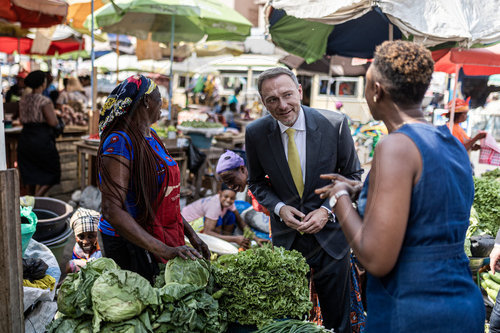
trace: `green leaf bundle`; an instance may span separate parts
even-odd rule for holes
[[[478,228],[491,236],[495,237],[498,231],[500,224],[500,181],[499,181],[492,177],[481,177],[477,178],[474,178],[475,188],[475,194],[473,206],[477,214],[478,222],[479,220]]]
[[[309,268],[303,256],[295,250],[288,251],[280,247],[271,248],[267,246],[247,250],[234,255],[223,255],[213,264],[216,283],[222,288],[223,294],[219,301],[221,308],[227,312],[228,321],[261,326],[275,319],[286,318],[300,318],[310,310],[312,305],[309,299],[308,282],[306,276]]]

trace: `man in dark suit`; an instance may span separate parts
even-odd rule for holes
[[[320,174],[339,173],[350,179],[359,180],[362,172],[356,153],[345,115],[334,111],[319,112],[314,109],[301,105],[302,89],[293,73],[286,68],[272,68],[259,75],[258,86],[262,101],[270,114],[251,123],[246,130],[246,149],[249,173],[249,188],[260,203],[268,209],[271,214],[272,238],[274,245],[297,250],[303,254],[313,271],[312,277],[319,298],[324,326],[341,333],[350,333],[350,294],[349,247],[340,227],[332,215],[328,200],[323,200],[313,191],[330,183],[320,178]]]

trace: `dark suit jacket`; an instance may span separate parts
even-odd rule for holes
[[[282,202],[298,209],[305,214],[318,208],[323,205],[329,207],[328,200],[322,200],[313,190],[327,185],[331,181],[320,179],[320,174],[333,173],[339,173],[348,178],[359,180],[362,172],[349,129],[346,116],[342,113],[329,111],[319,111],[302,105],[305,114],[306,128],[306,172],[303,197],[301,199],[295,187],[287,162],[278,123],[272,116],[268,115],[257,120],[248,125],[246,129],[246,149],[249,173],[249,187],[259,202],[269,210],[271,217],[272,238],[275,245],[290,249],[298,232],[288,227],[274,212],[275,205]],[[322,230],[314,235],[319,243],[328,254],[336,259],[341,259],[347,252],[349,247],[338,222],[328,222]]]

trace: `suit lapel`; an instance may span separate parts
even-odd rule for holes
[[[316,164],[319,160],[321,149],[321,141],[322,135],[320,131],[317,131],[318,126],[317,125],[315,116],[311,109],[303,106],[304,113],[306,121],[306,174],[304,188],[304,196],[309,192],[314,190],[313,185],[317,177],[318,177]]]
[[[274,118],[269,128],[268,141],[271,148],[272,154],[275,161],[279,168],[281,173],[283,176],[284,182],[291,192],[298,194],[297,190],[294,184],[292,176],[286,158],[279,128],[277,122]]]

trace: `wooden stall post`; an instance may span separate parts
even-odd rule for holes
[[[0,332],[24,332],[22,273],[21,235],[20,226],[20,193],[19,176],[17,168],[0,171],[0,282],[0,315]]]

